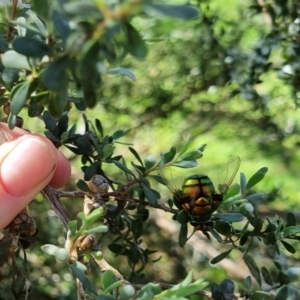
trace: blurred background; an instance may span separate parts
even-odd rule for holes
[[[300,66],[299,60],[300,50],[300,1],[228,0],[205,0],[199,1],[191,0],[191,4],[199,8],[201,17],[188,22],[165,18],[156,19],[145,16],[134,19],[134,26],[139,29],[149,45],[149,52],[146,61],[138,61],[127,56],[121,67],[133,70],[137,80],[133,81],[126,77],[106,75],[98,105],[95,109],[86,112],[90,119],[99,118],[107,135],[117,130],[131,128],[131,132],[121,140],[125,143],[132,143],[141,155],[155,154],[166,151],[173,145],[182,145],[189,134],[192,138],[192,145],[209,144],[195,173],[213,173],[228,161],[231,156],[240,155],[242,162],[240,169],[248,178],[261,167],[269,167],[269,173],[253,192],[263,192],[266,196],[253,204],[258,206],[259,215],[273,217],[276,213],[283,218],[289,210],[297,215],[300,192],[299,178],[300,172],[299,134]],[[138,283],[151,281],[175,283],[183,278],[193,268],[196,278],[202,277],[219,283],[228,276],[237,281],[245,279],[249,272],[242,261],[240,253],[232,251],[230,258],[215,266],[209,265],[209,260],[228,248],[209,241],[200,233],[195,234],[183,249],[178,246],[178,225],[166,212],[150,210],[151,222],[143,243],[156,252],[153,256],[153,261],[161,257],[160,261],[149,266],[145,271],[145,277],[137,279]],[[43,299],[74,299],[73,281],[70,274],[38,250],[29,254],[29,260],[42,267],[32,275],[36,296],[43,295]],[[47,223],[44,217],[49,205],[40,199],[31,204],[32,215],[36,218],[40,232],[37,245],[50,242],[64,244],[64,235],[61,225],[51,211],[47,213]],[[268,265],[268,257],[274,257],[286,266],[297,265],[298,253],[291,258],[282,248],[282,255],[276,255],[274,248],[265,246],[262,250],[257,242],[256,260],[263,265]],[[121,257],[115,257],[108,249],[103,251],[107,260],[125,276],[131,272],[125,260]],[[75,216],[82,199],[70,199],[63,202]],[[72,180],[66,189],[71,190],[76,179],[81,178],[80,163],[75,161]],[[133,160],[127,146],[120,144],[115,152]],[[71,123],[77,121],[79,130],[83,121],[77,111],[70,110]],[[24,123],[36,131],[37,120],[29,120]],[[171,196],[166,189],[161,189],[164,202]],[[117,170],[106,170],[118,177]],[[108,241],[104,239],[103,249]],[[67,157],[72,155],[65,150]]]

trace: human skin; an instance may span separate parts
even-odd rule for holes
[[[49,184],[54,188],[58,188],[64,186],[70,177],[71,169],[69,162],[60,151],[55,148],[51,141],[41,135],[29,133],[23,129],[17,128],[10,130],[5,123],[0,123],[0,128],[4,133],[8,141],[0,146],[0,229],[4,228],[13,220],[15,216],[23,210],[39,192]]]

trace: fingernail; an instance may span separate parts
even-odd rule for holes
[[[23,141],[19,142],[13,150],[5,157],[0,169],[0,179],[3,186],[7,193],[19,197],[25,195],[34,189],[48,177],[52,173],[56,166],[56,157],[55,155],[44,142],[35,137],[27,137]]]

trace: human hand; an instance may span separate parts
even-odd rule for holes
[[[0,128],[9,140],[0,146],[0,230],[6,226],[13,220],[15,216],[23,210],[39,192],[49,184],[56,189],[66,184],[70,176],[71,170],[70,165],[68,161],[61,152],[57,150],[51,142],[46,137],[36,134],[32,134],[17,127],[13,131],[9,130],[6,124],[1,123]]]

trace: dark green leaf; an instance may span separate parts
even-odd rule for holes
[[[99,163],[97,162],[93,162],[95,163],[92,163],[89,167],[85,168],[84,173],[84,180],[88,181],[89,180],[93,177],[92,176],[96,174],[97,172],[98,167]]]
[[[143,165],[143,163],[139,155],[135,149],[131,147],[129,147],[130,152],[132,153],[139,162],[141,165],[142,167]]]
[[[287,251],[294,254],[296,251],[294,247],[285,241],[284,240],[280,240],[283,245]]]
[[[238,213],[218,213],[214,214],[214,216],[219,219],[229,222],[240,222],[244,220],[244,216],[242,214]]]
[[[242,172],[240,172],[240,182],[241,194],[244,195],[245,195],[247,187],[247,182],[245,174]]]
[[[109,250],[118,255],[118,254],[122,254],[124,250],[124,247],[122,245],[115,243],[110,244],[108,246]]]
[[[118,130],[112,134],[112,138],[115,140],[116,140],[126,135],[130,132],[131,129],[126,129],[128,130]]]
[[[2,73],[2,78],[5,84],[9,87],[15,82],[19,79],[19,70],[7,68],[6,67]]]
[[[231,228],[229,224],[230,223],[224,222],[226,221],[217,220],[215,223],[214,228],[217,232],[227,237],[229,237],[231,234]]]
[[[190,218],[187,212],[183,210],[181,210],[181,211],[177,213],[176,218],[177,221],[181,224],[185,224],[189,222],[190,220]]]
[[[230,252],[234,249],[232,248],[224,252],[213,258],[210,262],[212,264],[216,264],[218,263],[229,256]]]
[[[77,224],[78,224],[77,220],[73,220],[69,222],[68,223],[68,230],[70,230],[70,233],[71,237],[74,236],[77,230]]]
[[[28,110],[28,116],[31,117],[37,117],[41,115],[44,109],[44,106],[40,105],[37,103],[32,103],[32,101],[29,105]]]
[[[88,290],[96,295],[97,295],[97,290],[85,274],[83,270],[82,271],[82,266],[85,266],[80,263],[81,262],[76,261],[71,264],[69,264],[69,267],[73,276],[79,279],[83,286]]]
[[[148,4],[144,4],[144,10],[149,14],[156,16],[165,16],[182,19],[193,19],[199,16],[199,12],[196,8],[186,4],[182,5],[172,4],[162,4],[146,3]]]
[[[19,84],[12,90],[11,97],[11,101],[10,110],[12,115],[18,115],[18,114],[22,109],[23,108],[25,103],[29,96],[29,94],[31,82],[27,81],[26,81]]]
[[[179,234],[179,245],[180,247],[184,247],[185,243],[186,245],[188,230],[188,225],[186,224],[181,224]]]
[[[149,170],[156,166],[158,163],[157,157],[153,155],[149,155],[145,157],[144,164],[147,170]]]
[[[10,114],[7,121],[9,129],[13,130],[15,127],[17,123],[17,116],[13,114]]]
[[[94,108],[97,103],[98,94],[96,92],[93,87],[83,87],[84,100],[88,108]]]
[[[131,79],[131,80],[136,81],[136,78],[134,74],[130,69],[122,68],[117,68],[115,69],[109,70],[108,73],[112,75],[122,75],[126,76]]]
[[[52,117],[48,111],[44,111],[43,115],[43,119],[45,124],[46,129],[47,129],[56,136],[57,136],[57,128],[55,119],[53,118]]]
[[[252,283],[252,281],[251,276],[247,276],[247,277],[244,282],[244,285],[247,290],[250,290]]]
[[[103,128],[100,120],[99,119],[95,119],[95,124],[97,129],[100,134],[101,137],[103,137]]]
[[[148,50],[146,45],[139,33],[130,23],[126,23],[125,26],[126,26],[127,38],[126,48],[129,53],[133,56],[139,59],[143,59],[147,56]]]
[[[4,53],[9,50],[9,47],[7,42],[2,39],[0,39],[0,53]]]
[[[89,188],[87,183],[83,180],[82,179],[78,179],[76,182],[76,185],[78,189],[83,191],[85,192],[89,192]]]
[[[113,160],[113,163],[119,168],[127,174],[129,174],[133,176],[134,177],[135,177],[134,173],[130,170],[124,165],[120,162],[115,160]]]
[[[188,136],[183,146],[179,152],[178,157],[182,156],[188,149],[189,148],[190,140],[190,136]]]
[[[68,85],[68,77],[66,71],[69,65],[69,60],[67,56],[64,56],[60,57],[49,65],[42,75],[41,79],[45,87],[51,90],[56,91],[60,91],[65,90]]]
[[[52,14],[52,20],[55,27],[57,31],[61,37],[64,42],[65,44],[69,36],[71,32],[71,29],[68,20],[63,17],[60,13],[55,10],[54,10]]]
[[[288,299],[288,293],[289,295],[288,288],[287,286],[282,286],[277,292],[275,296],[274,300],[279,300]]]
[[[131,246],[128,253],[128,257],[133,264],[137,264],[139,262],[140,258],[140,253],[136,247],[135,246]]]
[[[222,243],[222,239],[218,232],[213,228],[209,226],[209,228],[208,226],[209,231],[216,240],[220,243]],[[204,234],[209,238],[206,233]]]
[[[258,183],[264,178],[266,173],[267,173],[268,169],[269,168],[264,167],[260,169],[249,179],[249,180],[247,184],[246,189],[250,189]]]
[[[13,50],[8,50],[10,51],[5,52],[3,56],[2,57],[2,62],[5,68],[6,67],[7,68],[19,70],[24,69],[30,71],[31,69],[30,64],[29,66],[28,60],[26,56],[20,54]]]
[[[261,269],[261,273],[265,282],[271,286],[273,285],[273,281],[271,276],[267,268],[263,266]]]
[[[32,1],[33,7],[33,11],[37,13],[38,16],[44,19],[47,19],[50,9],[49,8],[49,4],[48,0],[34,0]]]
[[[287,217],[287,222],[286,226],[288,227],[292,226],[296,226],[296,218],[294,214],[290,212],[288,212]]]
[[[23,55],[27,57],[41,58],[46,55],[51,55],[52,52],[48,45],[47,45],[43,42],[37,39],[26,37],[18,37],[12,42],[12,46],[14,50]]]
[[[146,185],[142,183],[141,185],[142,187],[146,198],[149,202],[151,206],[156,207],[158,203],[157,204],[157,199],[156,195],[153,191],[152,189],[151,189]]]
[[[252,275],[256,280],[258,283],[260,287],[262,283],[261,281],[261,277],[259,269],[253,258],[247,254],[244,254],[243,258],[246,264]]]

